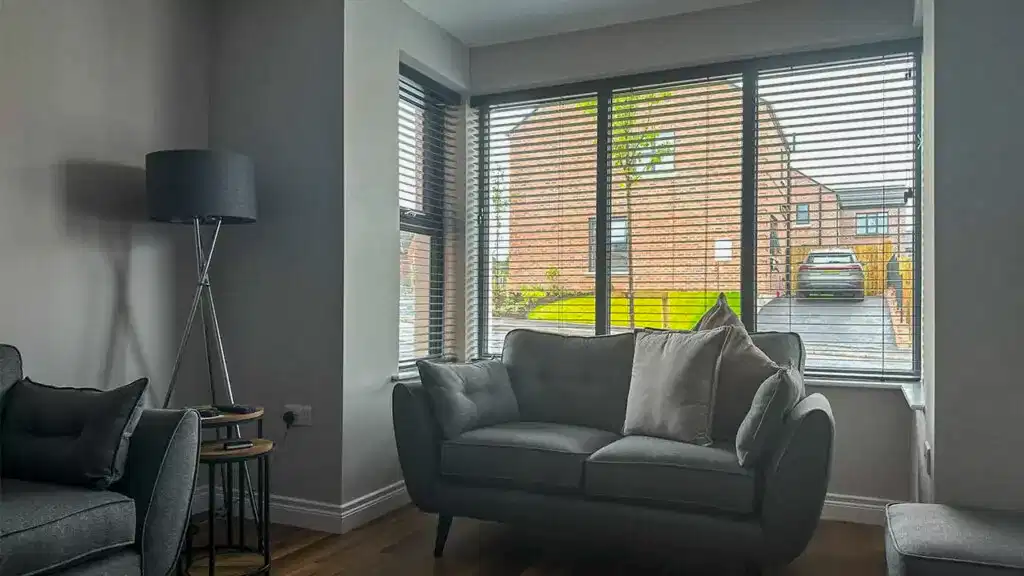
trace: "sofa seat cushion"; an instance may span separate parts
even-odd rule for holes
[[[585,466],[585,493],[590,496],[611,498],[653,505],[666,504],[743,515],[754,513],[756,473],[739,465],[732,442],[701,446],[646,436],[629,436],[604,447],[590,456]]]
[[[539,422],[515,422],[472,430],[444,443],[442,448],[441,473],[446,477],[499,486],[524,489],[563,492],[580,492],[582,488],[583,465],[589,455],[620,438],[617,434],[587,427]]]
[[[886,557],[889,573],[893,576],[952,575],[988,575],[1024,573],[1024,514],[1016,512],[959,510],[945,505],[914,503],[890,504],[886,509]]]
[[[5,478],[0,481],[0,544],[4,557],[4,573],[19,574],[32,574],[69,564],[97,553],[130,545],[135,541],[136,521],[134,500],[116,492],[16,480]]]

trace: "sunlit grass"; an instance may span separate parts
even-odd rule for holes
[[[719,292],[697,291],[673,291],[659,297],[644,296],[635,298],[634,303],[635,326],[687,330],[691,329],[709,307],[713,305],[718,296]],[[577,296],[539,305],[528,313],[528,319],[534,320],[572,324],[591,325],[595,324],[595,296]],[[629,327],[629,301],[627,297],[616,296],[611,299],[611,325],[618,327]],[[725,292],[730,305],[737,313],[740,309],[740,292]]]

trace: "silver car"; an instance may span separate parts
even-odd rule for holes
[[[845,295],[858,300],[863,300],[865,276],[863,266],[858,260],[853,250],[844,248],[812,250],[798,269],[796,292],[798,298],[822,295],[838,296]]]

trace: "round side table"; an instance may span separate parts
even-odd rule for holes
[[[249,413],[219,413],[218,415],[209,417],[201,417],[201,428],[208,429],[221,428],[243,424],[253,423],[257,423],[257,436],[262,438],[262,423],[264,415],[264,408],[258,407],[253,407],[254,411]],[[194,409],[199,410],[210,408],[210,406],[195,406]]]
[[[209,574],[214,574],[217,548],[227,551],[257,553],[263,554],[263,565],[248,574],[268,573],[270,564],[269,527],[267,519],[269,507],[269,454],[274,450],[274,442],[262,438],[264,409],[255,406],[251,413],[220,413],[215,416],[201,417],[201,427],[205,430],[213,430],[217,439],[201,443],[199,463],[207,465],[209,472],[208,497],[209,509],[208,552]],[[217,546],[215,521],[218,467],[226,520],[226,543]],[[242,438],[241,425],[256,424],[257,432],[251,448],[227,450],[222,449],[224,440]],[[194,564],[193,539],[200,531],[194,523],[188,528],[185,554],[179,563],[179,574],[187,573],[189,568]],[[256,548],[247,545],[245,537],[245,514],[247,502],[251,504],[257,539]],[[256,462],[258,479],[255,492],[249,473],[248,464],[251,460]],[[237,543],[235,539],[235,507],[237,502]],[[198,411],[210,406],[195,406]]]
[[[207,558],[209,574],[215,575],[218,548],[224,551],[263,553],[263,564],[245,574],[250,575],[268,573],[271,565],[271,551],[269,531],[269,480],[270,476],[269,467],[270,455],[275,447],[273,441],[261,438],[250,439],[254,446],[241,449],[224,450],[222,440],[203,442],[200,448],[200,463],[207,465],[209,470],[208,485],[215,487],[217,476],[216,472],[218,465],[225,470],[222,486],[226,511],[227,544],[217,545],[215,490],[210,490],[208,502],[208,547]],[[256,501],[257,535],[257,547],[253,549],[245,544],[245,478],[243,469],[249,461],[257,461]],[[238,532],[236,542],[234,528],[235,517],[234,502],[235,497],[234,482],[236,472],[240,483],[239,492],[240,499],[237,512]]]

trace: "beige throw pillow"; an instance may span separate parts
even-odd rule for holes
[[[712,442],[711,433],[713,416],[711,408],[714,401],[722,349],[732,330],[729,326],[700,332],[640,331],[636,334],[634,359],[623,430],[623,435],[645,435],[701,445],[708,445]]]
[[[713,425],[711,436],[714,441],[729,441],[734,440],[759,388],[764,381],[778,372],[781,368],[753,343],[741,320],[730,307],[724,294],[720,294],[717,303],[709,309],[695,327],[698,331],[714,329],[726,326],[733,328],[723,348],[718,385],[713,407]]]

